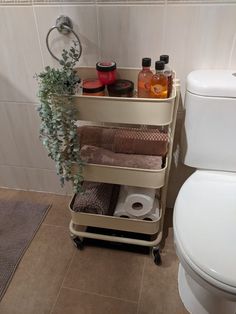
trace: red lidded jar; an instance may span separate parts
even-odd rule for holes
[[[101,80],[95,79],[85,79],[83,82],[83,95],[94,96],[105,96],[105,85],[104,85],[99,81]]]
[[[107,61],[109,62],[97,62],[96,66],[98,77],[101,82],[106,85],[112,84],[116,79],[116,63],[112,61]]]

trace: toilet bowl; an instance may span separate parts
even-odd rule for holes
[[[174,208],[174,219],[173,224],[176,252],[180,261],[178,277],[179,294],[187,310],[192,314],[236,314],[236,308],[236,143],[235,139],[236,129],[236,77],[233,70],[198,70],[190,73],[187,78],[186,91],[184,104],[185,110],[185,116],[182,140],[182,152],[184,164],[198,169],[185,182],[179,192]]]
[[[180,261],[178,280],[179,294],[187,310],[193,314],[236,314],[236,173],[198,170],[183,184],[175,203],[173,224],[174,230],[174,240],[177,254]]]

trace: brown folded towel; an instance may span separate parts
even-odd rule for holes
[[[168,144],[168,134],[160,132],[157,128],[153,129],[124,128],[112,128],[93,126],[84,126],[78,128],[78,133],[80,140],[80,147],[87,145],[95,146],[110,150],[117,153],[123,153],[144,155],[148,155],[165,156],[167,152]]]
[[[162,133],[157,129],[117,129],[115,135],[114,142],[113,151],[117,153],[137,154],[144,155],[148,155],[165,156],[167,152],[168,140],[168,134]]]
[[[156,170],[161,169],[162,163],[162,156],[148,156],[144,155],[128,154],[114,153],[111,151],[98,147],[85,145],[81,148],[80,153],[81,153],[81,157],[85,162],[90,163],[106,165],[118,166],[136,168],[148,169],[152,169]]]
[[[82,212],[95,214],[106,215],[108,214],[113,215],[114,209],[110,209],[110,205],[112,197],[112,194],[114,186],[113,184],[90,182],[84,181],[83,186],[84,192],[76,195],[73,206],[73,210],[77,212]],[[115,203],[112,203],[113,208]]]
[[[80,147],[84,146],[85,145],[90,145],[100,147],[102,147],[106,149],[112,150],[113,146],[114,138],[116,129],[112,128],[108,128],[93,126],[83,126],[78,128],[78,132],[80,143]]]

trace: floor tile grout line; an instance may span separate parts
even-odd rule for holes
[[[145,257],[144,262],[144,263],[142,271],[141,281],[139,294],[138,303],[137,310],[137,314],[139,314],[140,310],[141,296],[142,296],[143,286],[144,273],[146,265],[146,260],[147,260]],[[150,256],[149,257],[150,259]]]
[[[128,302],[133,304],[137,304],[137,301],[130,300],[116,297],[107,295],[101,294],[94,292],[92,292],[85,290],[75,288],[67,287],[69,286],[64,286],[61,288],[69,290],[76,291],[89,294],[98,296],[102,297],[109,298],[121,301]]]
[[[42,223],[42,225],[52,227],[63,228],[67,230],[68,230],[68,226],[63,226],[51,224],[46,223]]]
[[[52,314],[56,305],[61,291],[63,286],[64,281],[68,273],[71,266],[73,260],[76,253],[76,249],[72,255],[70,262],[69,261],[68,266],[67,268],[61,284],[57,295],[55,299],[55,300],[54,304],[53,304],[49,314]]]

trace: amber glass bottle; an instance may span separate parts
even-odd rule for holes
[[[153,98],[167,98],[168,86],[168,81],[167,77],[164,73],[165,63],[162,61],[156,61],[155,64],[156,73],[153,76],[151,80],[150,93],[150,97]]]
[[[168,64],[169,62],[169,56],[167,55],[161,55],[160,57],[160,61],[164,61],[165,64],[164,73],[167,77],[168,81],[168,90],[167,97],[170,97],[172,92],[173,80],[173,72],[169,66]]]
[[[142,61],[142,70],[139,72],[138,77],[138,97],[145,98],[151,97],[150,96],[150,84],[153,73],[150,69],[151,63],[151,58],[143,58]]]

